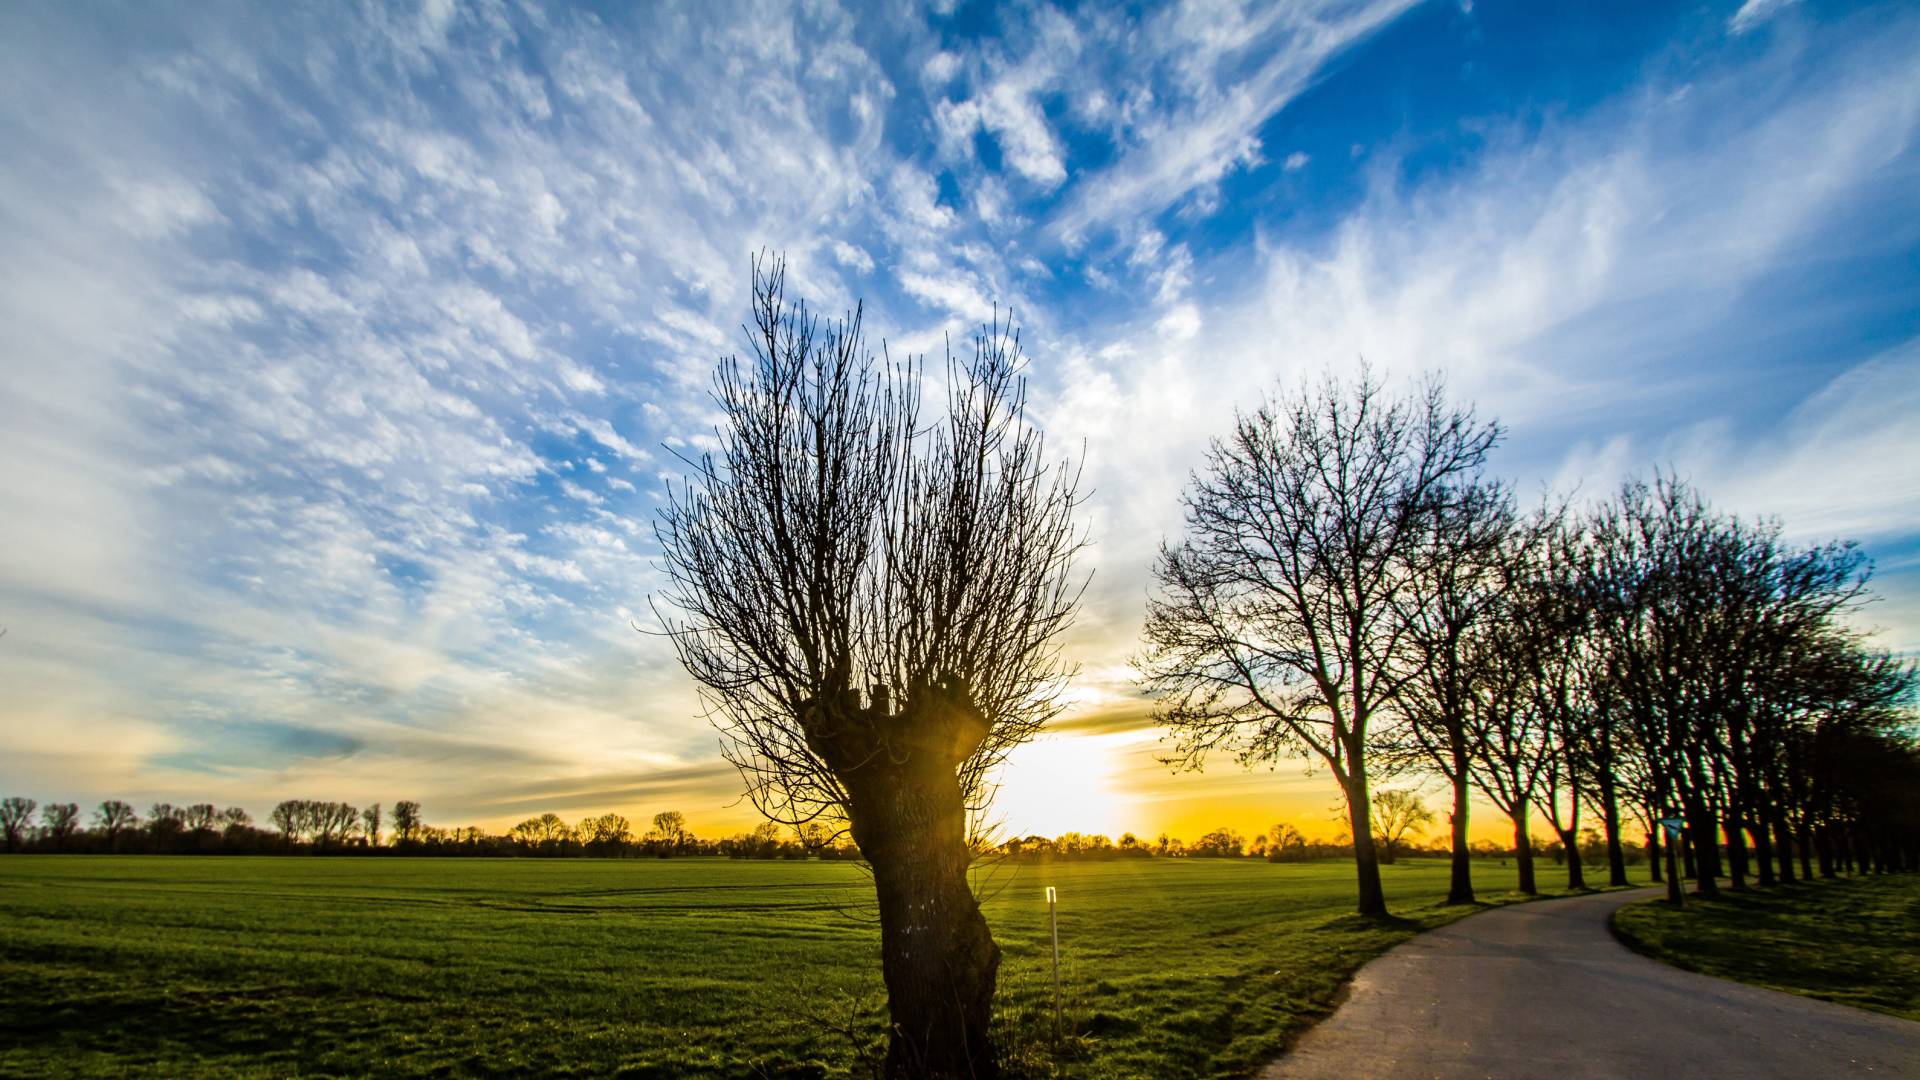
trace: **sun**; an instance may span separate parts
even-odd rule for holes
[[[1116,837],[1125,827],[1131,801],[1122,794],[1115,782],[1117,761],[1109,736],[1054,735],[1022,746],[1011,752],[996,779],[1000,787],[987,819],[997,824],[1000,837],[1035,835],[1056,836],[1064,832],[1102,833]]]

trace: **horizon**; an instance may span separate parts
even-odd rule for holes
[[[650,526],[664,489],[713,438],[708,383],[718,359],[744,351],[750,257],[784,251],[793,294],[829,315],[863,302],[870,344],[931,360],[1005,310],[1019,317],[1037,425],[1086,469],[1093,583],[1064,648],[1079,668],[1061,722],[1010,760],[996,812],[1009,834],[1262,832],[1282,820],[1319,839],[1341,829],[1336,787],[1292,761],[1248,771],[1222,756],[1201,775],[1172,773],[1132,674],[1154,546],[1180,532],[1179,490],[1233,412],[1308,374],[1369,363],[1397,384],[1430,371],[1509,431],[1490,463],[1522,496],[1606,497],[1625,477],[1675,469],[1724,511],[1778,518],[1794,543],[1855,539],[1876,559],[1875,641],[1907,657],[1920,647],[1920,153],[1920,11],[1897,5],[1752,0],[1623,12],[1379,1],[1143,14],[941,4],[925,16],[828,6],[742,28],[739,13],[421,6],[416,10],[10,9],[1,15],[0,321],[7,377],[1,386],[0,791],[49,801],[214,802],[264,813],[283,798],[421,802],[429,824],[503,829],[530,815],[682,811],[702,836],[746,830],[758,821],[696,698],[647,607],[661,580]],[[1476,801],[1474,838],[1511,840],[1505,819]]]

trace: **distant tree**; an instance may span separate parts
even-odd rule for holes
[[[1144,686],[1161,703],[1156,715],[1178,738],[1177,760],[1196,768],[1214,749],[1232,750],[1245,765],[1299,754],[1322,761],[1339,784],[1347,806],[1358,882],[1358,911],[1367,916],[1387,913],[1371,824],[1370,757],[1378,747],[1374,718],[1393,705],[1408,675],[1389,661],[1406,629],[1400,597],[1418,583],[1412,570],[1432,508],[1450,487],[1473,481],[1500,430],[1449,404],[1437,380],[1410,397],[1393,397],[1366,371],[1350,384],[1332,375],[1249,412],[1238,412],[1230,435],[1212,442],[1205,469],[1191,479],[1185,497],[1186,537],[1161,549],[1145,622]]]
[[[617,853],[625,849],[632,839],[632,830],[627,818],[616,813],[607,813],[583,821],[579,831],[582,842],[607,852]]]
[[[653,831],[670,851],[678,852],[686,842],[689,836],[684,815],[678,811],[669,810],[654,814],[652,821]]]
[[[776,854],[782,843],[781,827],[774,822],[764,821],[756,825],[747,838],[748,853],[751,858],[771,858]]]
[[[300,842],[308,831],[311,814],[309,803],[305,800],[285,800],[276,805],[269,818],[270,824],[281,833],[284,839],[291,843]]]
[[[1298,861],[1306,857],[1307,841],[1297,828],[1287,823],[1277,823],[1271,827],[1266,835],[1266,858],[1273,862]]]
[[[57,849],[64,849],[73,832],[77,829],[79,821],[79,809],[76,803],[56,803],[45,806],[42,810],[42,823],[47,835],[54,843]]]
[[[96,812],[96,823],[105,835],[108,851],[114,850],[119,834],[137,826],[138,822],[137,816],[130,805],[120,800],[106,800],[101,803]]]
[[[362,827],[369,846],[378,847],[380,843],[382,820],[382,806],[378,802],[366,807],[362,812]]]
[[[147,829],[155,844],[163,850],[167,849],[184,829],[183,810],[168,803],[156,803],[151,805],[146,825]]]
[[[421,808],[418,802],[407,800],[395,802],[392,809],[392,819],[396,842],[402,844],[411,842],[421,825]]]
[[[252,824],[252,817],[245,809],[237,806],[228,806],[219,813],[219,822],[223,830],[230,833],[249,828]]]
[[[342,843],[350,837],[360,821],[359,809],[345,802],[317,801],[311,804],[310,814],[316,842],[325,845]]]
[[[35,800],[17,796],[0,800],[0,831],[4,831],[6,850],[11,853],[16,850],[24,835],[30,827],[32,815],[37,805]]]
[[[805,822],[794,828],[795,841],[810,853],[819,853],[828,847],[833,841],[833,832],[820,822]]]
[[[1065,670],[1056,642],[1077,607],[1076,473],[1047,461],[1041,435],[1027,414],[1018,335],[997,323],[976,336],[972,358],[948,357],[946,415],[928,424],[919,418],[920,366],[877,359],[864,345],[859,314],[826,326],[784,298],[782,265],[754,273],[753,360],[723,362],[713,392],[721,417],[716,453],[691,462],[695,478],[669,501],[655,527],[672,581],[668,627],[683,663],[705,692],[756,808],[773,821],[844,820],[874,874],[891,1021],[885,1069],[889,1076],[989,1076],[998,1072],[989,1026],[999,953],[969,882],[970,822],[990,797],[989,770],[1058,711]]]
[[[1189,856],[1219,857],[1239,857],[1243,855],[1245,841],[1243,835],[1231,828],[1221,827],[1202,836],[1187,847],[1186,851]]]
[[[212,833],[218,817],[218,810],[211,804],[203,803],[187,806],[180,811],[180,819],[184,828],[193,833]]]
[[[1435,814],[1426,807],[1416,791],[1409,790],[1383,790],[1374,799],[1376,842],[1381,849],[1384,861],[1393,863],[1406,845],[1407,837],[1435,820]]]

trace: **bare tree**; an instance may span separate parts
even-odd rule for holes
[[[1500,564],[1496,604],[1489,618],[1472,632],[1466,646],[1467,665],[1474,673],[1473,692],[1465,701],[1466,730],[1475,749],[1469,772],[1473,783],[1512,823],[1519,892],[1537,893],[1530,823],[1557,749],[1550,719],[1540,708],[1536,682],[1551,644],[1536,617],[1542,609],[1538,594],[1544,588],[1538,566],[1547,533],[1536,520],[1510,534]]]
[[[948,357],[946,416],[921,424],[919,364],[877,359],[864,345],[859,311],[826,325],[783,297],[783,264],[754,265],[753,359],[721,364],[713,392],[723,417],[716,454],[690,462],[694,479],[671,497],[655,528],[673,584],[662,599],[675,613],[664,619],[682,661],[700,686],[754,805],[770,820],[795,827],[817,819],[844,820],[873,871],[880,912],[883,969],[892,1021],[886,1069],[893,1076],[984,1076],[997,1071],[988,1020],[999,954],[969,883],[969,828],[991,793],[984,774],[1056,713],[1065,671],[1056,646],[1080,596],[1070,565],[1083,540],[1073,520],[1077,476],[1046,460],[1041,434],[1028,422],[1017,334],[997,322],[976,337],[971,357]]]
[[[184,808],[176,807],[169,803],[156,803],[151,805],[146,823],[146,827],[155,844],[164,850],[173,842],[184,829]]]
[[[188,806],[182,809],[180,816],[183,825],[188,831],[196,833],[212,832],[218,816],[218,810],[211,804],[203,803]]]
[[[678,811],[669,810],[655,814],[652,820],[653,830],[670,851],[677,852],[682,848],[689,836],[684,815]]]
[[[375,803],[362,810],[362,828],[368,842],[369,846],[378,847],[380,842],[382,819],[382,809],[381,804]]]
[[[1502,566],[1516,523],[1511,495],[1503,484],[1480,482],[1445,487],[1422,520],[1410,561],[1413,582],[1396,600],[1404,627],[1400,648],[1388,659],[1403,672],[1397,710],[1403,722],[1395,729],[1393,754],[1411,766],[1439,773],[1451,785],[1449,905],[1474,903],[1469,834],[1472,784],[1471,763],[1476,749],[1467,714],[1479,674],[1469,662],[1474,633],[1483,631],[1501,602]]]
[[[137,816],[130,805],[120,800],[106,800],[101,803],[96,812],[96,821],[99,828],[105,833],[108,852],[113,851],[119,834],[137,826]]]
[[[408,800],[401,800],[394,804],[392,810],[392,820],[396,843],[404,844],[411,841],[421,825],[421,808],[419,802]]]
[[[1389,662],[1405,629],[1397,600],[1414,583],[1409,570],[1428,514],[1445,487],[1470,480],[1499,436],[1499,426],[1449,405],[1437,380],[1410,397],[1393,397],[1365,370],[1351,383],[1332,375],[1237,418],[1231,435],[1212,444],[1205,472],[1192,478],[1185,497],[1187,538],[1161,550],[1146,622],[1145,686],[1161,703],[1157,715],[1179,738],[1176,759],[1195,768],[1214,749],[1231,749],[1247,764],[1291,754],[1319,759],[1339,782],[1348,809],[1362,915],[1386,913],[1371,822],[1369,766],[1375,715],[1392,704],[1407,676]]]
[[[79,820],[79,809],[76,803],[56,803],[45,806],[41,811],[43,826],[48,837],[52,839],[57,849],[64,849],[69,839],[78,826]]]
[[[24,834],[30,829],[32,816],[37,804],[35,800],[16,796],[0,800],[0,831],[4,832],[6,851],[11,852],[16,850]]]
[[[270,816],[269,821],[289,843],[300,842],[311,829],[311,809],[308,800],[285,800],[276,805]]]
[[[1383,790],[1373,799],[1375,839],[1383,854],[1383,861],[1390,863],[1394,862],[1404,841],[1411,834],[1435,820],[1433,812],[1427,808],[1416,790]]]

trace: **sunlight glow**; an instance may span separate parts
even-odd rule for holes
[[[1123,794],[1115,779],[1118,768],[1114,736],[1059,735],[1045,738],[1012,751],[998,777],[1000,789],[988,816],[1000,838],[1038,834],[1051,837],[1067,831],[1102,833],[1114,838],[1127,828],[1134,811],[1133,800]]]

